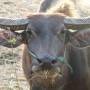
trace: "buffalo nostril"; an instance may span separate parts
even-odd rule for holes
[[[57,60],[52,60],[51,62],[52,64],[56,64],[57,62]]]

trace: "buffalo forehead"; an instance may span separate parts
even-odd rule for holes
[[[64,26],[64,18],[62,16],[58,15],[40,15],[36,14],[38,15],[33,15],[29,18],[30,20],[30,24],[36,29],[41,30],[45,30],[43,29],[48,30],[48,29],[51,30],[61,28]]]
[[[33,28],[33,29],[36,33],[36,37],[33,36],[30,40],[30,47],[29,49],[34,52],[39,56],[37,57],[41,57],[41,56],[43,57],[48,55],[52,56],[56,57],[54,56],[58,55],[59,52],[63,50],[61,50],[63,47],[63,42],[61,42],[59,38],[58,38],[54,32],[54,31],[57,32],[57,31],[62,29],[63,25],[63,17],[54,15],[34,15],[30,18],[30,22],[32,23],[30,23]],[[61,49],[58,49],[59,48]]]

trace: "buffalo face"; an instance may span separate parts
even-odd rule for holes
[[[64,63],[64,33],[65,29],[63,21],[64,18],[62,16],[60,17],[56,16],[58,17],[51,15],[53,16],[47,16],[49,15],[44,16],[40,15],[37,15],[29,17],[31,23],[28,27],[26,31],[27,32],[27,36],[28,40],[27,41],[28,45],[28,49],[29,53],[31,56],[32,61],[31,72],[32,72],[31,79],[34,85],[39,86],[45,88],[45,87],[48,88],[60,87],[60,85],[63,86],[67,76],[66,72],[70,71],[69,70],[68,66]]]

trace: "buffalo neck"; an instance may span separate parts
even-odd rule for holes
[[[68,55],[67,60],[68,58],[69,63],[71,66],[73,70],[73,74],[71,75],[70,76],[68,83],[68,84],[67,88],[69,88],[69,90],[90,90],[90,54],[89,56],[90,51],[90,47],[86,48],[82,48],[82,49],[74,47],[70,45],[67,47],[67,55],[68,53],[67,57]],[[66,89],[64,90],[68,90],[68,89]]]

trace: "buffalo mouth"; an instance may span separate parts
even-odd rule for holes
[[[61,86],[62,87],[63,86],[65,81],[65,77],[63,73],[63,72],[56,71],[52,69],[53,70],[45,70],[41,71],[43,70],[36,72],[32,73],[32,75],[31,79],[32,83],[36,86],[40,86],[41,88],[41,86],[45,88],[57,88]]]

